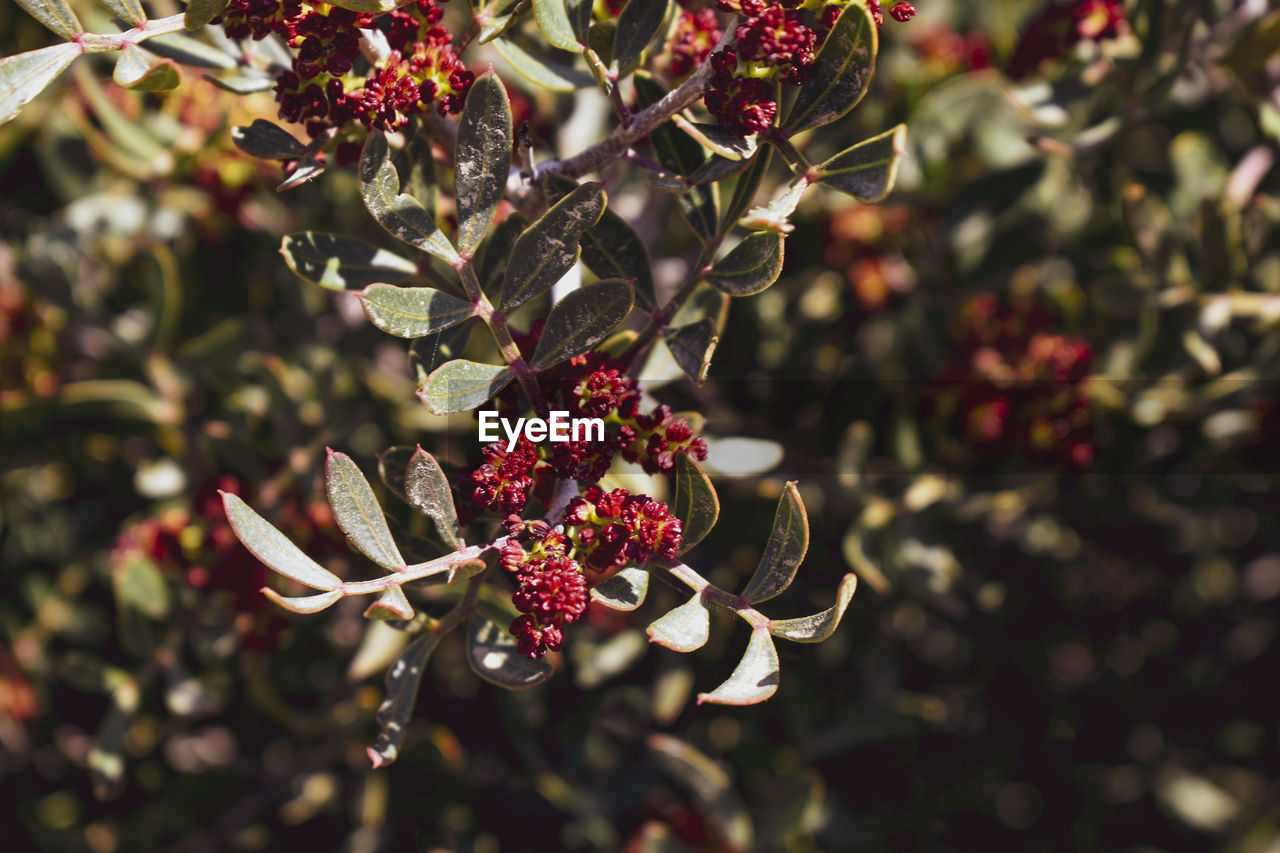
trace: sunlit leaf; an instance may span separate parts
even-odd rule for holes
[[[409,461],[404,474],[406,496],[410,504],[432,520],[443,541],[451,547],[457,549],[464,546],[449,480],[436,459],[419,446]]]
[[[701,591],[697,591],[687,602],[672,610],[650,624],[646,630],[650,641],[679,652],[690,652],[702,647],[706,643],[709,636],[709,608],[703,598]]]
[[[783,267],[784,236],[780,231],[768,230],[755,232],[749,235],[724,257],[715,262],[705,278],[708,282],[732,296],[744,296],[762,292],[776,281]]]
[[[632,611],[639,607],[645,599],[649,584],[650,575],[648,571],[638,566],[621,569],[616,575],[591,589],[591,599],[615,610],[624,611]]]
[[[0,125],[12,119],[22,107],[34,98],[66,69],[82,51],[79,45],[72,43],[64,43],[0,59]]]
[[[384,514],[367,480],[354,462],[345,454],[328,450],[325,471],[326,494],[337,523],[354,547],[375,562],[390,571],[402,571],[406,563],[393,538]]]
[[[564,50],[576,53],[580,47],[566,8],[565,0],[532,0],[535,19],[539,28],[549,43]]]
[[[180,75],[176,66],[171,60],[163,59],[135,45],[130,45],[120,52],[112,75],[115,83],[125,88],[151,92],[164,91],[175,88],[180,82]]]
[[[838,588],[836,602],[833,606],[821,612],[809,616],[783,620],[771,620],[769,630],[771,634],[794,642],[815,643],[824,641],[832,635],[838,626],[856,589],[858,577],[850,572],[844,576]]]
[[[416,265],[410,260],[357,239],[339,234],[308,231],[289,235],[283,238],[280,251],[291,270],[304,279],[331,290],[361,290],[369,285],[380,282],[394,282],[417,273]]]
[[[459,124],[455,152],[455,181],[458,218],[458,249],[465,255],[472,255],[486,232],[501,202],[511,163],[512,141],[512,123],[510,105],[504,86],[493,73],[489,72],[476,80],[469,92]]]
[[[448,238],[441,232],[428,211],[416,200],[400,193],[400,178],[391,160],[389,147],[385,135],[375,130],[366,140],[360,161],[361,194],[368,209],[375,219],[391,235],[456,267],[461,260]]]
[[[672,120],[677,127],[700,145],[722,158],[734,161],[749,159],[757,152],[757,141],[755,136],[741,137],[726,131],[718,125],[694,123],[677,114]]]
[[[146,21],[146,14],[138,0],[98,0],[98,2],[118,18],[134,26]]]
[[[506,629],[473,612],[468,622],[467,650],[469,663],[473,671],[483,679],[498,686],[510,689],[521,689],[533,686],[546,680],[553,672],[551,665],[543,660],[533,660],[518,653],[516,640]]]
[[[614,59],[619,69],[626,69],[652,41],[660,28],[668,8],[667,0],[628,0],[618,17],[614,43]]]
[[[553,306],[530,363],[536,369],[546,369],[575,356],[588,351],[607,336],[611,330],[625,319],[630,312],[633,304],[632,287],[628,281],[609,279],[579,288],[569,293]]]
[[[377,718],[381,730],[373,746],[368,748],[367,753],[375,769],[388,765],[395,761],[404,738],[406,728],[414,710],[421,681],[428,660],[441,638],[434,632],[429,631],[409,645],[386,672],[386,697],[378,709]]]
[[[249,155],[265,159],[278,159],[283,160],[296,159],[304,153],[305,145],[282,128],[264,119],[256,119],[248,126],[239,126],[232,129],[232,139],[236,146]]]
[[[408,620],[413,618],[414,610],[401,586],[393,586],[384,591],[363,613],[365,619],[391,620]]]
[[[715,324],[710,318],[705,318],[695,323],[670,329],[663,333],[663,338],[674,359],[681,369],[694,381],[699,384],[705,380],[712,356],[719,340],[715,332]]]
[[[459,359],[445,363],[433,371],[416,394],[424,405],[435,414],[469,411],[477,407],[496,394],[512,380],[513,374],[507,367]]]
[[[337,590],[304,596],[291,597],[282,595],[269,587],[264,587],[261,591],[271,601],[285,609],[295,613],[304,614],[313,614],[322,611],[331,606],[343,597],[342,591]]]
[[[71,8],[64,0],[16,0],[17,4],[38,21],[63,39],[70,41],[79,34],[84,32],[84,28]]]
[[[224,11],[230,0],[189,0],[184,15],[184,27],[190,31],[199,30]]]
[[[403,287],[387,284],[371,284],[360,293],[360,300],[367,316],[380,330],[401,338],[416,338],[435,333],[461,323],[474,315],[475,309],[472,304],[439,290],[425,287]]]
[[[865,95],[873,73],[878,46],[878,31],[867,8],[862,3],[850,3],[839,16],[806,73],[806,78],[795,100],[780,125],[793,135],[807,129],[831,122],[850,111]]]
[[[746,651],[734,671],[726,681],[709,693],[699,693],[697,700],[698,705],[705,702],[730,705],[751,705],[765,701],[777,691],[780,680],[780,664],[775,646],[767,628],[754,628]]]
[[[583,233],[599,219],[606,203],[605,193],[600,183],[589,183],[578,187],[555,204],[517,239],[511,254],[520,261],[507,267],[500,295],[501,310],[508,314],[551,287],[574,265],[580,253],[579,242]]]
[[[503,38],[497,38],[491,44],[516,73],[539,88],[557,92],[565,92],[595,86],[594,78],[589,71],[568,67],[545,61],[532,55],[510,40]]]
[[[324,591],[336,590],[341,584],[341,580],[307,556],[280,531],[263,518],[234,494],[221,492],[227,517],[237,537],[255,557],[274,571],[304,585]]]
[[[720,509],[718,497],[709,478],[698,463],[687,454],[683,453],[676,456],[675,483],[675,493],[671,509],[682,522],[682,544],[678,553],[684,553],[702,540],[717,522]]]
[[[229,70],[237,68],[239,64],[235,57],[218,48],[197,39],[178,33],[171,33],[147,39],[147,49],[156,54],[185,65],[212,69]]]
[[[883,200],[892,190],[905,149],[906,125],[899,125],[894,129],[861,142],[838,154],[816,167],[817,182],[847,193],[862,203],[874,203]]]
[[[779,501],[770,537],[758,567],[741,595],[752,603],[758,603],[774,597],[787,589],[793,580],[808,548],[809,538],[807,513],[794,482],[787,484]]]

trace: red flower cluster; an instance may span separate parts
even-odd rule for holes
[[[813,61],[817,33],[802,22],[799,11],[785,9],[779,5],[774,5],[740,23],[737,33],[739,58],[745,62],[778,70],[778,76],[786,83],[797,85],[802,81],[804,71]]]
[[[569,555],[569,542],[564,534],[541,525],[536,531],[527,526],[512,534],[503,548],[500,563],[504,569],[514,575],[517,588],[512,597],[513,604],[522,615],[512,621],[508,629],[517,640],[519,653],[534,659],[541,658],[546,652],[559,650],[562,644],[564,625],[577,621],[585,612],[589,598],[587,580],[582,573],[582,566]]]
[[[890,10],[890,16],[899,23],[904,23],[915,16],[916,10],[910,2],[898,2]],[[865,4],[877,28],[883,26],[884,18],[881,3],[877,0],[865,0]],[[839,10],[839,6],[828,6],[824,12],[833,8]]]
[[[673,559],[682,542],[682,524],[663,503],[643,495],[632,495],[622,488],[607,492],[598,486],[591,486],[568,504],[563,518],[566,534],[585,565],[607,573],[655,558]]]
[[[463,523],[471,522],[482,510],[490,509],[504,516],[521,513],[525,507],[529,496],[534,489],[539,460],[536,448],[529,440],[521,437],[513,450],[509,452],[501,441],[484,446],[481,451],[485,461],[475,469],[461,472],[459,476],[459,490],[471,501],[464,501],[459,509]]]
[[[726,49],[711,56],[713,73],[704,98],[705,106],[727,132],[743,136],[759,133],[769,128],[777,112],[777,105],[774,86],[766,80],[737,73],[738,61],[735,51]]]
[[[994,294],[983,294],[969,301],[962,314],[963,331],[959,355],[943,373],[942,399],[952,411],[954,427],[985,451],[1018,449],[1033,459],[1058,462],[1076,468],[1086,468],[1093,460],[1090,404],[1082,385],[1091,365],[1091,350],[1084,341],[1052,332],[1052,316],[1042,304],[1032,301],[1004,301]]]
[[[1116,0],[1076,0],[1063,5],[1053,4],[1028,25],[1019,41],[1007,68],[1010,77],[1019,78],[1033,73],[1044,61],[1063,57],[1080,41],[1110,39],[1128,32],[1128,23],[1121,3]]]
[[[698,67],[705,62],[712,48],[717,44],[723,33],[713,10],[705,8],[695,13],[685,10],[680,11],[681,17],[670,46],[672,61],[671,69],[673,77],[678,80],[688,76]]]

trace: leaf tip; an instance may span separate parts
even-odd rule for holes
[[[380,769],[393,763],[393,759],[389,759],[373,747],[368,747],[366,751],[367,755],[370,760],[373,769]]]

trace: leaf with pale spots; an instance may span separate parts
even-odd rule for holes
[[[709,637],[709,610],[700,590],[695,592],[691,599],[653,622],[646,629],[650,641],[680,652],[691,652],[703,646]]]
[[[355,548],[388,571],[402,571],[406,564],[393,538],[386,519],[369,483],[354,462],[347,455],[329,450],[325,468],[325,481],[327,497],[338,525]]]
[[[367,316],[380,330],[401,338],[413,339],[436,333],[456,325],[475,315],[475,309],[472,304],[442,291],[425,287],[403,287],[379,283],[370,285],[360,294],[361,304]]]
[[[405,494],[410,504],[431,519],[443,541],[455,550],[464,546],[449,481],[438,461],[419,446],[415,450],[404,471]]]
[[[512,379],[514,375],[510,369],[504,366],[458,359],[445,363],[432,372],[417,393],[420,400],[432,412],[439,415],[469,411],[476,408],[501,391]]]
[[[755,604],[772,598],[784,591],[790,586],[807,551],[809,540],[807,514],[799,493],[794,482],[788,482],[780,499],[773,524],[771,535],[759,564],[743,593],[743,597]]]
[[[375,769],[388,765],[396,760],[405,735],[405,730],[413,713],[421,681],[428,660],[441,638],[433,632],[428,632],[408,646],[388,670],[386,676],[386,697],[378,709],[377,718],[381,731],[372,747],[368,748],[367,753]]]
[[[561,199],[519,236],[509,256],[515,260],[508,265],[500,294],[501,310],[507,315],[554,285],[576,262],[580,253],[579,242],[584,232],[598,221],[607,202],[601,183],[588,183],[578,187]]]
[[[484,680],[506,689],[521,689],[531,687],[549,678],[553,671],[552,666],[544,660],[534,660],[518,653],[516,640],[506,629],[473,612],[468,623],[467,652],[468,661],[473,671]]]
[[[863,141],[841,152],[815,168],[818,183],[829,186],[846,193],[863,203],[875,203],[883,200],[893,188],[901,161],[905,153],[906,126],[899,124],[896,128]]]
[[[726,681],[709,693],[700,693],[697,700],[698,704],[706,702],[729,705],[748,705],[757,704],[770,698],[777,691],[780,680],[780,665],[775,645],[767,628],[754,628],[747,648],[737,667]]]
[[[624,320],[630,312],[633,304],[632,286],[628,281],[610,279],[575,289],[553,306],[531,361],[532,368],[543,370],[588,351],[607,336],[611,330]]]
[[[702,540],[716,524],[720,510],[719,500],[711,481],[700,464],[686,453],[681,453],[676,457],[675,488],[672,510],[682,523],[682,544],[678,553],[684,553]]]
[[[252,509],[237,495],[221,492],[227,517],[236,536],[255,557],[274,571],[301,584],[324,591],[336,590],[342,583],[337,576],[325,569],[305,554],[279,530]]]
[[[472,255],[489,227],[501,202],[511,163],[512,139],[512,120],[509,100],[502,82],[490,71],[477,79],[470,89],[459,123],[455,151],[455,190],[458,215],[458,248],[463,254]]]
[[[611,578],[591,589],[592,599],[612,609],[622,611],[631,611],[637,609],[644,601],[648,590],[650,575],[647,570],[637,566],[622,569]]]
[[[815,643],[824,641],[832,635],[838,626],[856,589],[857,583],[857,576],[849,572],[843,578],[837,590],[836,604],[826,610],[809,616],[791,619],[770,621],[769,630],[771,634],[794,642]]]
[[[380,131],[373,131],[367,139],[361,155],[359,167],[361,194],[366,206],[377,222],[390,234],[405,243],[433,255],[451,266],[457,266],[461,259],[448,239],[439,229],[429,212],[416,199],[400,193],[400,178],[390,156],[390,149],[385,135]]]

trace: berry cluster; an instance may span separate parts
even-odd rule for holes
[[[606,492],[600,486],[591,486],[567,505],[563,520],[566,534],[586,566],[609,575],[619,569],[656,558],[673,559],[682,543],[682,528],[680,520],[672,515],[664,503],[642,495],[632,495],[622,488]]]
[[[954,427],[983,450],[1019,450],[1033,460],[1062,463],[1074,468],[1086,468],[1094,458],[1089,402],[1082,385],[1091,365],[1091,350],[1084,341],[1053,332],[1051,314],[1040,302],[1003,300],[990,292],[971,299],[962,312],[962,332],[959,355],[943,373],[943,398],[952,410]]]
[[[713,9],[705,8],[695,13],[687,10],[681,10],[678,24],[670,46],[672,58],[671,65],[671,72],[674,78],[678,80],[685,78],[706,61],[713,47],[717,44],[723,33]]]
[[[232,0],[220,19],[230,37],[260,39],[275,33],[295,51],[291,69],[277,76],[276,95],[282,119],[304,124],[311,137],[353,123],[389,131],[404,127],[412,115],[423,113],[434,102],[441,113],[458,113],[474,78],[454,53],[449,32],[439,24],[443,12],[434,0],[422,0],[393,11],[376,22],[372,14],[359,13],[321,3],[309,4],[294,0]],[[392,51],[362,76],[353,72],[360,55],[360,30],[382,25]],[[350,159],[356,149],[349,144],[340,151],[340,159]]]

